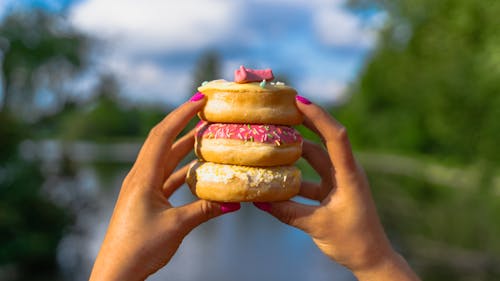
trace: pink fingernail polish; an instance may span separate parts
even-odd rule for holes
[[[192,102],[195,102],[200,100],[204,98],[206,96],[203,93],[199,92],[198,92],[190,98],[191,103]]]
[[[223,213],[227,213],[236,211],[240,209],[240,203],[222,203],[220,204],[220,208],[222,212]]]
[[[270,212],[271,210],[271,204],[266,202],[253,202],[254,205],[258,208],[266,212]]]
[[[300,102],[301,103],[308,105],[312,103],[311,101],[306,98],[302,96],[297,95],[296,98],[296,100]]]

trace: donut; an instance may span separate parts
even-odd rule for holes
[[[207,96],[207,101],[204,107],[199,113],[199,117],[203,120],[215,123],[239,123],[262,124],[291,125],[297,125],[302,123],[303,117],[297,108],[295,102],[295,97],[297,93],[294,89],[279,82],[275,83],[263,81],[257,82],[240,83],[223,80],[215,80],[205,83],[197,90]]]
[[[303,140],[299,132],[292,127],[280,125],[247,124],[227,123],[209,123],[201,121],[196,127],[195,142],[195,153],[199,159],[217,163],[263,167],[271,166],[291,165],[301,157]]]
[[[186,181],[193,194],[199,198],[212,201],[227,202],[266,202],[287,200],[298,194],[300,188],[301,176],[300,170],[294,166],[286,166],[268,167],[264,168],[222,164],[209,162],[197,161],[192,164],[187,174]]]

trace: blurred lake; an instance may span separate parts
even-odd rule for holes
[[[349,271],[327,258],[314,244],[309,237],[301,231],[283,224],[269,215],[257,209],[250,203],[243,203],[240,211],[211,220],[195,229],[186,237],[178,251],[167,266],[152,276],[148,280],[215,280],[219,281],[224,280],[336,280],[343,281],[356,280]],[[140,145],[133,143],[111,144],[99,144],[88,142],[80,142],[63,144],[57,141],[45,141],[41,142],[25,142],[22,146],[23,153],[40,159],[45,162],[43,166],[49,175],[44,190],[53,200],[74,210],[76,214],[76,223],[62,240],[58,250],[58,260],[67,280],[87,280],[94,260],[104,236],[122,181],[131,166]],[[73,161],[77,179],[69,182],[55,176],[60,161]],[[171,198],[172,205],[178,206],[195,200],[188,187],[184,184]],[[120,163],[110,168],[102,163]]]

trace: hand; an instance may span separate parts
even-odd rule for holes
[[[180,106],[152,129],[143,146],[132,169],[124,180],[106,235],[93,268],[90,280],[143,280],[148,276],[164,266],[173,256],[183,239],[193,228],[206,221],[227,212],[236,211],[241,206],[237,203],[218,203],[199,200],[180,207],[173,207],[168,200],[169,196],[180,186],[184,183],[187,170],[186,166],[173,173],[177,165],[194,146],[194,135],[193,131],[174,143],[176,137],[186,125],[191,118],[201,109],[205,101],[203,94],[197,94],[188,102]]]
[[[326,151],[322,146],[306,141],[303,146],[303,156],[322,178],[320,183],[303,182],[299,195],[321,202],[319,206],[306,205],[291,201],[268,203],[256,203],[257,207],[266,211],[285,223],[303,230],[310,235],[319,249],[331,258],[351,270],[359,280],[419,280],[406,263],[392,248],[380,223],[365,174],[354,158],[345,128],[322,109],[301,97],[297,97],[299,110],[305,115],[305,126],[320,135],[326,147]]]

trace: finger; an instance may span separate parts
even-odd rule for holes
[[[173,144],[171,151],[169,153],[168,161],[165,165],[165,169],[164,172],[166,177],[168,177],[186,155],[193,150],[195,140],[194,136],[195,128]]]
[[[301,186],[298,195],[306,198],[320,202],[326,198],[329,193],[332,189],[331,185],[328,185],[323,182],[322,183],[308,182],[306,181],[301,183]]]
[[[269,213],[273,216],[279,220],[284,223],[302,230],[308,233],[310,232],[311,220],[313,214],[317,207],[302,204],[292,201],[283,201],[281,202],[267,202],[263,203],[261,202],[255,202],[254,205],[260,209]]]
[[[181,186],[185,183],[186,175],[191,163],[186,165],[179,169],[169,176],[163,185],[163,193],[166,198],[168,198]]]
[[[151,146],[151,150],[154,155],[159,155],[164,160],[167,154],[166,150],[170,149],[171,145],[176,137],[201,108],[205,104],[201,100],[193,102],[186,102],[168,115],[152,129],[146,141],[147,144]]]
[[[240,209],[240,203],[222,203],[214,202],[203,200],[199,200],[176,208],[175,209],[183,225],[187,226],[189,230],[190,230],[206,221],[224,214],[236,211]]]
[[[160,188],[165,176],[164,169],[173,142],[175,138],[187,124],[192,117],[203,107],[205,99],[199,99],[201,100],[191,101],[185,103],[173,111],[168,115],[151,130],[139,154],[136,164],[140,169],[146,181],[151,182],[153,186],[158,185]]]
[[[300,192],[304,194],[300,195],[314,200],[322,201],[334,188],[335,184],[334,177],[333,173],[334,173],[330,158],[324,148],[317,144],[307,141],[305,141],[303,145],[303,152],[302,156],[311,166],[318,173],[321,178],[321,184],[316,184],[308,183],[302,184]]]
[[[328,154],[323,147],[319,145],[309,141],[305,140],[302,147],[302,156],[320,176],[323,179],[331,181],[332,179],[332,165],[331,160]]]
[[[323,137],[319,131],[315,126],[311,120],[306,116],[305,116],[303,121],[303,125],[308,129],[310,130],[318,136],[321,141],[322,144],[325,144],[325,141]]]
[[[350,143],[347,134],[345,127],[336,120],[320,107],[312,103],[308,104],[297,102],[297,106],[301,112],[305,115],[306,118],[310,120],[313,127],[317,129],[317,130],[324,139],[333,165],[338,172],[351,172],[355,170],[356,166]]]

